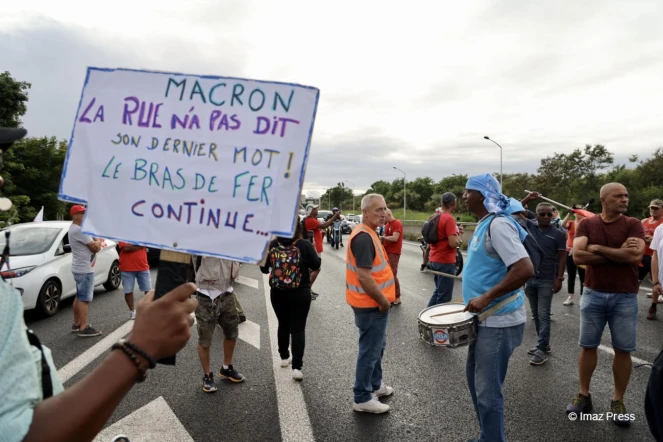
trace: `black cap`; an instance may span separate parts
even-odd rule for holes
[[[0,150],[4,151],[10,148],[13,143],[25,137],[27,130],[23,128],[0,128]]]
[[[444,204],[448,204],[453,202],[456,201],[456,195],[450,192],[445,192],[442,196],[442,203]]]

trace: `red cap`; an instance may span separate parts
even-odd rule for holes
[[[86,211],[86,209],[84,206],[80,205],[74,205],[70,210],[70,216],[73,216],[74,214],[81,213]]]

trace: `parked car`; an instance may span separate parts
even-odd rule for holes
[[[9,241],[10,247],[9,268],[6,264],[0,272],[4,279],[21,293],[24,310],[37,309],[46,316],[53,316],[58,310],[61,300],[75,295],[76,287],[71,270],[72,262],[72,255],[67,233],[72,221],[46,221],[17,224],[0,231],[0,250],[4,249],[6,242],[6,232],[10,232]],[[117,290],[121,283],[121,276],[119,268],[119,260],[114,241],[104,240],[103,247],[98,253],[95,268],[95,286],[102,285],[109,291]]]

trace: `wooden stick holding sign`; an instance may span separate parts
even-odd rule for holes
[[[155,294],[154,299],[157,300],[180,285],[186,283],[190,278],[190,271],[192,264],[192,256],[189,254],[165,250],[161,250],[157,276],[155,287]],[[177,356],[173,355],[157,361],[159,363],[167,365],[175,365]]]
[[[442,276],[460,280],[462,279],[462,277],[458,275],[454,275],[446,273],[436,271],[428,269],[425,269],[424,272],[436,274]]]

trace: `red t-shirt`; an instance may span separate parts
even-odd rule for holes
[[[123,248],[131,244],[124,242],[119,242],[120,251],[119,260],[119,267],[120,271],[129,272],[138,272],[148,270],[150,269],[147,257],[147,251],[145,247],[141,247],[141,249],[129,252]]]
[[[456,248],[450,247],[448,238],[459,233],[459,230],[453,217],[447,213],[442,213],[438,221],[437,232],[438,242],[431,244],[429,261],[432,262],[447,264],[456,264]]]
[[[388,254],[395,254],[399,255],[401,254],[403,239],[403,225],[399,220],[395,219],[391,222],[385,225],[385,231],[384,236],[391,236],[398,231],[401,234],[396,242],[384,241],[383,243],[385,250]]]
[[[323,240],[322,231],[320,228],[321,223],[318,219],[311,217],[307,217],[305,220],[305,227],[307,231],[314,231],[314,244],[317,252],[322,254],[323,250]]]
[[[573,221],[569,221],[568,223],[567,234],[566,250],[567,252],[571,252],[573,246],[573,242],[575,238],[576,233],[575,224],[577,224]]]
[[[616,221],[609,223],[604,222],[600,215],[582,220],[578,225],[576,237],[588,237],[588,245],[595,244],[615,248],[621,248],[622,244],[629,238],[640,238],[644,240],[644,230],[640,220],[626,216],[622,216]],[[639,289],[637,265],[609,261],[603,264],[587,265],[586,275],[584,285],[591,289],[608,293],[637,293]]]
[[[657,227],[663,223],[663,218],[658,221],[654,221],[652,217],[642,220],[643,228],[646,236],[647,235],[653,236],[655,231]],[[644,256],[645,255],[653,256],[653,251],[647,243],[645,246]]]

